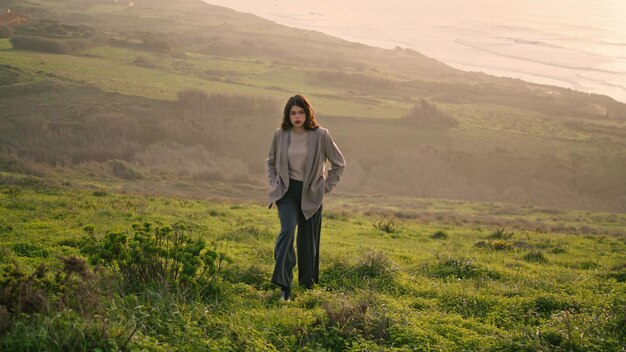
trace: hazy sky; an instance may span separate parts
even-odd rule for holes
[[[316,30],[346,39],[380,47],[391,48],[395,46],[409,47],[457,68],[519,78],[542,83],[558,85],[584,91],[606,94],[626,102],[626,0],[487,0],[392,0],[378,1],[318,0],[314,2],[298,0],[204,0],[210,3],[257,15],[288,26]]]

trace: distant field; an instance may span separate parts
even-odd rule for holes
[[[191,53],[189,58],[169,58],[147,52],[119,48],[101,47],[85,51],[80,55],[62,55],[10,50],[10,43],[5,39],[0,39],[0,59],[4,63],[28,72],[55,77],[59,79],[97,87],[105,91],[157,99],[174,100],[178,91],[190,88],[198,88],[208,93],[239,94],[257,96],[268,96],[283,100],[290,95],[300,92],[307,92],[310,96],[315,97],[317,110],[337,116],[350,116],[380,118],[398,118],[405,114],[412,105],[393,100],[389,97],[375,98],[365,102],[352,98],[343,91],[332,89],[333,81],[323,86],[306,85],[302,76],[304,72],[287,67],[244,58],[236,60]]]

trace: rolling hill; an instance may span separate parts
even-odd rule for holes
[[[265,156],[272,130],[278,125],[282,101],[297,91],[310,97],[322,124],[329,127],[350,163],[338,193],[379,194],[529,204],[546,207],[618,211],[626,210],[626,141],[626,106],[608,97],[457,70],[408,49],[385,50],[349,42],[319,33],[289,28],[249,15],[191,0],[180,1],[138,0],[133,3],[98,0],[0,1],[0,7],[28,17],[31,21],[11,29],[12,39],[0,39],[0,128],[0,149],[5,169],[73,178],[79,175],[98,175],[126,181],[128,189],[167,192],[183,182],[196,195],[214,196],[213,187],[203,187],[204,182],[223,183],[250,190],[250,198],[262,199]]]

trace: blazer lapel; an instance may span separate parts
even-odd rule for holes
[[[311,183],[313,163],[314,161],[314,155],[316,154],[317,138],[317,130],[309,131],[311,130],[307,131],[308,135],[307,144],[307,156],[305,174],[305,186],[308,187]]]
[[[279,148],[280,152],[279,159],[280,157],[280,164],[279,173],[285,185],[289,187],[289,180],[288,157],[288,150],[290,138],[290,134],[289,131],[284,131],[283,129]]]

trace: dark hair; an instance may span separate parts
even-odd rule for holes
[[[293,127],[290,120],[290,114],[292,106],[297,106],[303,108],[305,112],[306,118],[303,127],[307,130],[316,130],[319,126],[315,118],[314,111],[310,104],[304,96],[298,94],[289,98],[285,106],[284,111],[283,119],[281,125],[282,130],[287,130]]]

